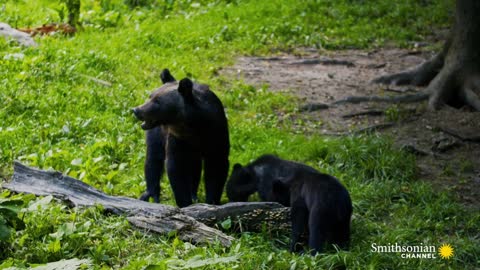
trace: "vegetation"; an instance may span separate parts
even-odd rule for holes
[[[175,238],[141,233],[131,228],[125,218],[102,215],[102,209],[71,209],[49,197],[38,198],[1,191],[0,208],[10,204],[22,209],[17,216],[25,225],[25,229],[9,224],[8,229],[18,229],[0,244],[0,268],[12,266],[23,267],[69,258],[91,258],[96,268],[137,268],[167,269],[198,266],[208,269],[310,269],[347,267],[352,269],[403,268],[411,269],[428,268],[472,269],[479,263],[480,246],[478,238],[479,214],[470,212],[454,202],[448,194],[435,192],[430,185],[416,178],[414,157],[394,149],[389,139],[372,136],[328,138],[303,133],[314,128],[295,121],[295,98],[268,92],[268,86],[257,88],[218,75],[219,70],[232,64],[236,56],[247,54],[270,54],[303,46],[328,49],[381,47],[388,41],[400,46],[407,46],[449,23],[448,14],[451,4],[441,0],[423,1],[352,0],[258,1],[237,0],[225,1],[154,1],[82,0],[80,19],[84,29],[73,36],[52,35],[37,38],[38,48],[20,48],[15,43],[0,39],[0,151],[0,176],[6,180],[12,175],[12,161],[16,159],[33,166],[58,170],[111,194],[138,197],[145,188],[142,169],[145,156],[144,134],[129,109],[143,102],[153,88],[159,85],[159,71],[167,66],[177,78],[188,76],[210,85],[223,101],[228,115],[232,144],[230,161],[245,163],[264,153],[275,153],[284,158],[306,163],[340,178],[351,193],[354,204],[351,247],[349,251],[330,250],[315,257],[292,254],[287,251],[289,235],[273,235],[266,227],[263,233],[239,233],[231,249],[213,243],[208,246],[195,246]],[[42,0],[4,0],[0,20],[16,27],[25,27],[60,21],[65,8],[61,2]],[[371,253],[371,244],[385,245],[397,242],[401,244],[425,244],[438,246],[447,242],[456,249],[453,259],[401,259],[398,253]],[[174,204],[168,181],[162,180],[162,203]],[[17,219],[0,210],[0,221]],[[93,81],[91,76],[109,82],[112,87]]]

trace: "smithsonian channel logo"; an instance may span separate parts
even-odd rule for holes
[[[436,246],[430,245],[424,245],[422,242],[418,245],[401,245],[397,243],[384,245],[379,245],[376,243],[371,243],[371,252],[380,253],[397,253],[401,258],[408,259],[438,259],[436,258],[448,259],[452,258],[454,254],[454,248],[449,244],[444,244],[437,248]]]

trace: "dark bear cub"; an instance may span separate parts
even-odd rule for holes
[[[311,167],[298,163],[281,159],[272,155],[264,155],[248,165],[243,167],[239,164],[235,164],[226,188],[229,201],[247,201],[250,195],[257,191],[262,201],[274,201],[291,207],[292,230],[290,251],[295,252],[301,251],[302,246],[300,240],[303,233],[308,233],[308,244],[314,254],[321,251],[326,241],[344,248],[348,247],[350,236],[350,222],[352,211],[352,205],[349,193],[346,189],[335,177],[321,173]]]
[[[161,78],[164,85],[153,92],[146,103],[133,109],[135,116],[143,122],[142,127],[146,132],[147,151],[144,169],[147,189],[139,199],[147,201],[152,197],[155,202],[159,202],[160,182],[166,162],[167,173],[178,207],[189,206],[196,197],[203,167],[206,195],[206,202],[212,204],[219,204],[221,196],[228,174],[229,163],[228,158],[230,145],[227,121],[222,103],[207,85],[197,84],[186,78],[177,83],[174,78],[166,68],[161,74]]]

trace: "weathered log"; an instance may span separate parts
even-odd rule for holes
[[[200,204],[195,204],[181,209],[182,213],[194,218],[199,221],[208,225],[214,225],[229,218],[233,221],[231,222],[242,231],[260,231],[264,225],[271,230],[276,231],[286,231],[290,229],[290,209],[274,202],[235,202],[217,206],[218,205]]]
[[[98,204],[103,206],[105,211],[120,215],[126,215],[130,223],[137,227],[163,234],[177,233],[180,239],[197,243],[210,243],[218,240],[223,246],[230,246],[233,238],[214,228],[208,227],[230,218],[234,224],[240,224],[243,230],[259,230],[263,223],[276,229],[289,229],[289,209],[273,202],[231,203],[219,206],[200,204],[193,205],[182,209],[167,205],[150,203],[131,198],[108,195],[78,180],[55,171],[46,171],[25,166],[19,162],[15,162],[12,182],[4,183],[2,187],[19,193],[29,193],[41,196],[50,195],[68,202],[75,207],[88,207]]]

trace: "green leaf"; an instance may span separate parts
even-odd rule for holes
[[[154,264],[156,265],[150,264],[152,265],[149,265],[142,269],[147,270],[163,270],[167,269],[165,264],[162,265],[158,264]]]
[[[226,264],[235,262],[239,259],[237,255],[227,257],[209,258],[205,259],[201,259],[201,255],[197,255],[186,261],[178,260],[171,260],[172,264],[168,265],[176,269],[175,265],[179,265],[181,269],[192,268],[197,268],[216,265],[221,264]]]
[[[4,224],[0,223],[0,241],[5,241],[9,240],[10,237],[12,233],[12,229],[8,226]]]
[[[221,223],[222,228],[227,230],[231,228],[232,224],[232,222],[230,218],[227,219],[222,222]]]
[[[53,196],[49,195],[38,199],[29,206],[29,207],[25,210],[29,212],[34,211],[46,209],[48,205],[53,200]]]
[[[77,159],[73,159],[71,162],[71,165],[78,166],[80,166],[82,163],[82,158],[75,158]]]
[[[56,252],[60,251],[61,247],[61,243],[59,239],[57,239],[54,241],[49,243],[47,247],[48,251],[52,253],[58,253]]]
[[[33,268],[33,269],[40,270],[58,270],[63,269],[67,270],[84,269],[83,266],[91,266],[93,262],[89,259],[80,259],[74,258],[72,259],[66,260],[62,260],[55,262],[53,262],[38,266]]]

